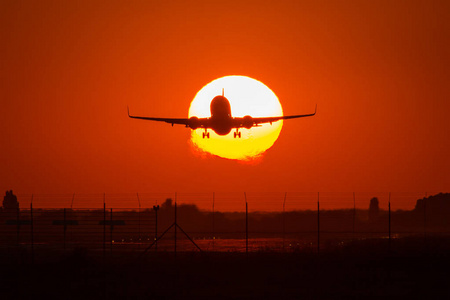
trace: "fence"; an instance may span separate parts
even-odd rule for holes
[[[65,250],[81,247],[96,251],[199,251],[234,251],[238,252],[271,251],[305,251],[318,252],[339,247],[353,241],[372,239],[385,239],[390,247],[391,240],[408,236],[447,235],[450,228],[444,208],[440,209],[441,215],[436,215],[436,210],[418,208],[418,199],[424,198],[425,194],[416,194],[364,193],[241,193],[154,194],[96,195],[19,195],[21,210],[2,210],[0,216],[0,245],[4,247],[20,246],[32,248]],[[369,211],[369,202],[376,195],[380,208]],[[131,208],[122,208],[133,201],[138,205]],[[165,232],[174,223],[178,225]],[[60,208],[50,208],[57,203]]]

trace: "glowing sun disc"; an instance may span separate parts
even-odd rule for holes
[[[189,110],[189,117],[195,116],[202,118],[211,116],[210,109],[210,102],[216,96],[222,94],[222,89],[224,89],[224,96],[229,100],[231,107],[231,112],[233,117],[243,117],[247,115],[254,117],[260,117],[283,116],[281,104],[273,91],[261,82],[250,77],[233,75],[219,78],[205,85],[196,95],[191,103]],[[222,136],[216,134],[212,129],[207,129],[210,134],[210,139],[203,139],[203,135],[204,129],[192,130],[191,137],[192,144],[201,151],[229,159],[246,160],[257,158],[261,155],[274,144],[278,137],[282,128],[283,121],[281,120],[271,124],[263,124],[258,127],[253,127],[250,129],[240,128],[241,138],[234,138],[235,128],[228,135]]]

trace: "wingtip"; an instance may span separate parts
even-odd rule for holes
[[[316,114],[317,110],[317,104],[316,102],[314,115]]]
[[[129,106],[127,104],[127,111],[128,117],[130,117],[129,110]]]

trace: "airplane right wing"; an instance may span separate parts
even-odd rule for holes
[[[255,124],[266,123],[271,123],[279,120],[283,120],[290,119],[306,117],[313,116],[316,114],[317,108],[317,103],[315,107],[315,112],[311,114],[295,115],[286,116],[272,117],[253,118],[253,120]]]
[[[317,105],[316,104],[315,111],[315,112],[310,114],[296,115],[283,116],[271,117],[253,117],[255,118],[250,117],[239,118],[235,118],[236,122],[235,128],[245,127],[248,128],[255,126],[258,126],[259,124],[268,123],[272,123],[280,120],[284,120],[298,118],[313,116],[316,114],[317,109]]]

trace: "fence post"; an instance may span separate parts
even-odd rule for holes
[[[112,252],[113,242],[113,208],[110,208],[110,252]]]
[[[33,193],[32,195],[30,205],[30,210],[31,228],[31,259],[33,265],[34,263],[34,232],[33,208],[32,201],[33,203]]]
[[[212,212],[212,248],[214,252],[215,240],[215,214],[214,216],[215,210],[215,192],[213,192]]]
[[[106,210],[105,197],[105,193],[104,195],[103,210],[104,214],[103,222],[103,255],[105,259],[106,249]]]
[[[158,215],[159,205],[155,205],[154,204],[153,209],[155,212],[155,235],[154,239],[155,243],[155,250],[157,253],[158,237]]]
[[[140,248],[141,238],[140,221],[140,214],[141,206],[140,199],[138,193],[135,194],[137,194],[138,204],[138,248]]]
[[[425,196],[423,203],[424,213],[423,219],[424,217],[423,223],[424,221],[424,238],[426,242],[427,227],[426,210],[427,197],[427,193],[426,191]]]
[[[246,215],[245,213],[246,219],[246,228],[245,226],[246,230],[246,254],[248,257],[248,205],[247,200],[246,193],[244,192],[246,208]]]
[[[177,249],[177,227],[175,224],[174,228],[174,251],[176,257]],[[176,225],[177,223],[177,207],[176,196],[175,198],[175,205],[174,210],[175,208],[174,213],[175,223]]]
[[[320,251],[320,210],[319,197],[319,193],[318,191],[317,208],[317,252],[319,255]]]
[[[283,224],[282,222],[283,237],[282,235],[283,240],[282,249],[284,253],[285,249],[285,206],[287,194],[287,192],[285,192],[285,194],[283,204],[282,220]]]
[[[353,233],[353,239],[355,239],[355,230],[356,214],[356,207],[355,192],[353,192],[353,201],[354,205],[353,212],[353,229],[352,227]]]
[[[17,246],[20,244],[20,208],[18,205],[17,210],[17,217],[16,215],[17,223],[16,229],[17,237],[17,242],[16,240]]]
[[[66,232],[67,228],[66,219],[66,208],[64,208],[63,211],[63,223],[64,221],[63,228],[63,249],[66,250]]]
[[[391,194],[389,191],[389,196],[388,209],[389,213],[388,215],[389,223],[389,241],[388,248],[390,253],[391,249]]]

